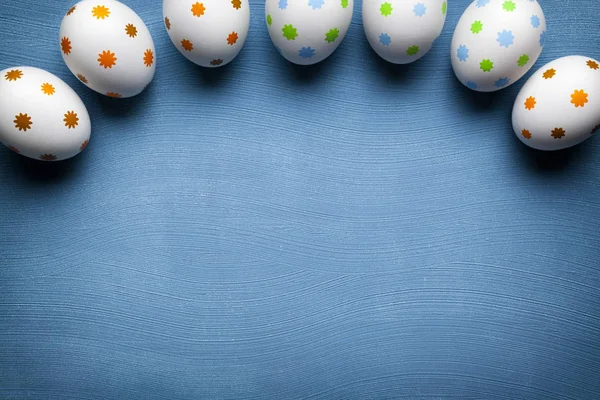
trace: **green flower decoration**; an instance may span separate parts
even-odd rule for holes
[[[510,1],[505,1],[503,4],[503,9],[506,11],[511,12],[515,10],[516,8],[516,4],[512,1],[508,0]]]
[[[419,50],[419,46],[414,45],[412,46],[411,46],[407,49],[406,54],[410,56],[413,56],[417,54]]]
[[[492,61],[488,59],[485,59],[481,61],[480,65],[480,69],[485,72],[490,72],[493,68],[493,63]]]
[[[331,28],[325,35],[325,41],[329,42],[327,43],[331,43],[333,42],[338,38],[339,34],[339,29],[335,28]]]
[[[445,0],[444,3],[442,5],[442,14],[445,15],[447,11],[447,3]]]
[[[272,17],[269,13],[266,18],[266,19],[268,26],[271,26],[272,24]]]
[[[290,24],[286,24],[282,29],[283,35],[287,40],[296,40],[294,39],[298,36],[297,32],[297,29],[295,28]]]
[[[481,32],[483,27],[483,25],[481,21],[477,20],[478,21],[473,22],[471,26],[471,31],[473,34],[477,34]]]
[[[345,9],[346,8],[348,7],[348,0],[341,0],[341,7]]]
[[[381,15],[386,17],[392,14],[392,6],[390,3],[386,2],[382,4],[380,8]]]
[[[519,57],[517,64],[520,67],[524,66],[528,63],[530,59],[528,55],[527,54],[523,54],[523,55]]]

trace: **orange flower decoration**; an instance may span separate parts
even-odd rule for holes
[[[169,30],[171,29],[171,25],[170,21],[168,17],[165,17],[165,25],[168,31]]]
[[[217,66],[221,65],[223,62],[223,60],[221,59],[215,59],[210,62],[210,65]]]
[[[192,42],[187,39],[183,39],[181,42],[182,47],[187,51],[191,51],[193,50],[193,46]]]
[[[108,18],[110,14],[110,10],[108,8],[103,5],[98,5],[92,9],[92,15],[98,19],[103,19]]]
[[[550,79],[554,77],[556,73],[556,70],[552,68],[547,70],[543,73],[543,78],[546,79]]]
[[[566,132],[563,128],[556,128],[552,130],[551,136],[555,139],[560,139],[565,136]]]
[[[116,65],[117,57],[116,59],[114,52],[113,54],[110,50],[106,50],[99,54],[99,56],[98,61],[100,66],[104,67],[104,69],[111,68],[115,65]]]
[[[598,70],[600,67],[598,63],[592,60],[588,60],[587,63],[586,63],[589,68],[596,70]]]
[[[69,55],[71,53],[71,49],[72,49],[70,40],[66,37],[63,37],[61,41],[61,48],[62,50],[65,55]]]
[[[231,2],[234,8],[239,10],[241,7],[241,0],[232,0]]]
[[[137,28],[132,24],[127,24],[125,28],[126,34],[132,38],[136,37],[137,35]]]
[[[12,146],[8,146],[8,150],[9,149],[14,152],[18,154],[20,154],[20,152],[16,147]]]
[[[107,91],[106,96],[113,98],[119,98],[123,97],[118,93],[114,92],[108,92]]]
[[[200,16],[204,15],[206,9],[203,3],[197,2],[194,5],[193,3],[191,10],[193,15],[197,17],[202,17]]]
[[[42,83],[41,89],[43,93],[49,96],[53,95],[55,92],[55,88],[49,83],[44,83],[43,85]]]
[[[82,74],[78,74],[76,75],[79,80],[84,83],[87,84],[88,82],[87,78],[83,75]]]
[[[23,74],[22,71],[18,70],[11,70],[5,74],[5,79],[8,81],[15,81],[22,78]]]
[[[526,129],[523,129],[521,132],[523,137],[526,139],[531,139],[532,136],[530,131]]]
[[[154,61],[154,57],[153,52],[149,49],[147,49],[144,54],[144,63],[146,67],[150,67],[152,66]]]
[[[89,140],[85,140],[81,145],[80,147],[80,151],[82,151],[86,148],[89,143]]]
[[[39,159],[45,161],[56,161],[58,157],[52,154],[44,154],[39,157]]]
[[[536,100],[535,98],[530,96],[531,97],[527,98],[524,104],[526,109],[529,110],[534,109],[536,104]]]
[[[69,10],[66,15],[68,16],[72,14],[76,9],[76,6],[74,6],[70,9]]]
[[[583,107],[586,105],[584,104],[588,102],[588,94],[583,91],[585,90],[575,90],[573,94],[571,94],[571,103],[575,105],[576,109],[578,107]]]
[[[15,120],[13,121],[15,124],[15,128],[18,128],[20,132],[21,131],[26,131],[31,128],[32,122],[31,117],[27,115],[29,114],[23,114],[21,113],[15,116]]]
[[[227,43],[230,45],[234,45],[237,41],[238,39],[238,35],[236,32],[232,32],[231,35],[230,33],[227,39]]]
[[[63,116],[66,117],[62,120],[65,122],[65,126],[69,128],[70,129],[74,129],[78,124],[79,119],[77,115],[74,111],[69,111]]]

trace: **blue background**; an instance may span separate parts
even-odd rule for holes
[[[62,18],[72,4],[67,0],[3,0],[0,4],[0,69],[20,65],[40,66],[60,76],[81,95],[93,120],[93,134],[89,149],[71,161],[46,165],[0,149],[0,398],[123,399],[319,398],[338,399],[600,399],[600,163],[597,137],[573,149],[557,153],[540,153],[523,146],[511,131],[510,114],[515,97],[524,80],[497,94],[475,94],[462,87],[450,70],[449,49],[452,31],[469,0],[450,0],[445,31],[430,54],[413,65],[396,68],[374,55],[363,35],[359,1],[346,40],[331,58],[312,68],[295,67],[283,60],[272,46],[264,22],[264,3],[253,1],[250,33],[244,49],[231,66],[206,71],[186,61],[173,47],[162,24],[161,1],[125,0],[146,21],[156,43],[158,67],[154,83],[138,98],[117,101],[92,93],[72,76],[61,59],[57,32]],[[549,28],[545,50],[530,73],[556,57],[578,53],[600,59],[600,10],[596,0],[543,1]]]

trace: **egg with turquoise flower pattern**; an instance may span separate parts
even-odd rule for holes
[[[451,63],[456,76],[464,85],[473,90],[483,92],[492,92],[508,87],[524,76],[537,60],[542,51],[546,36],[546,21],[540,4],[535,0],[474,0],[462,15],[455,29],[451,44]]]
[[[386,61],[397,64],[405,64],[413,62],[419,59],[429,52],[434,42],[439,36],[446,20],[447,0],[364,0],[362,9],[363,23],[366,36],[373,50]]]
[[[276,48],[284,58],[293,63],[301,65],[308,65],[317,63],[325,59],[333,53],[340,44],[345,36],[352,18],[353,8],[353,0],[266,0],[265,10],[267,27],[272,41]]]
[[[521,89],[515,101],[512,114],[513,129],[518,138],[525,144],[535,149],[548,151],[559,150],[574,146],[592,137],[600,128],[600,61],[584,56],[567,56],[555,60],[545,65],[533,74]]]

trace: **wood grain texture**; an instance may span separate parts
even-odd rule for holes
[[[131,100],[109,100],[89,91],[69,73],[59,54],[58,31],[62,17],[72,4],[66,0],[3,0],[0,5],[0,68],[23,64],[45,68],[61,77],[80,94],[92,116],[93,132],[89,148],[74,160],[54,165],[39,164],[0,149],[0,399],[302,399],[600,399],[600,142],[595,138],[567,152],[544,154],[528,150],[513,135],[510,123],[511,105],[524,80],[499,93],[479,96],[463,88],[452,74],[448,53],[452,31],[469,0],[450,0],[445,30],[430,54],[413,65],[395,68],[376,58],[363,35],[359,1],[348,36],[330,60],[311,68],[294,68],[278,55],[266,34],[263,2],[253,1],[250,37],[236,61],[224,68],[207,72],[187,62],[173,47],[163,27],[160,1],[125,0],[147,23],[156,43],[158,68],[155,80],[144,94]],[[534,69],[557,57],[578,53],[600,59],[599,9],[596,0],[542,1],[549,27],[546,46]]]

